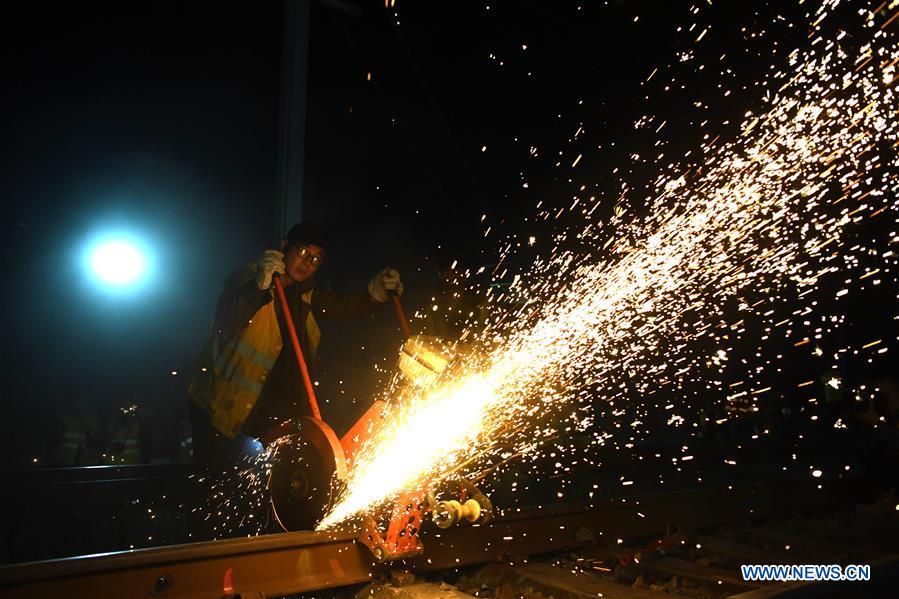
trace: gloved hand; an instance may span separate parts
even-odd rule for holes
[[[402,295],[403,291],[403,285],[401,281],[399,272],[395,269],[391,268],[385,268],[372,278],[368,286],[368,292],[373,299],[378,302],[387,302],[389,299],[389,291],[395,291],[397,295]]]
[[[271,286],[274,273],[285,274],[284,254],[276,250],[266,250],[257,261],[257,265],[255,283],[258,289],[263,290],[268,290]]]

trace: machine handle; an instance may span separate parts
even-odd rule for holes
[[[408,339],[412,335],[399,297],[395,290],[390,290],[390,294],[399,320],[404,337]]]
[[[321,416],[315,395],[314,389],[305,359],[304,359],[290,311],[279,274],[275,273],[273,277],[274,284],[281,303],[282,309],[297,359],[306,390],[310,408],[314,418],[321,420]]]

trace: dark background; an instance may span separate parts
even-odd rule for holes
[[[5,141],[1,175],[3,188],[2,419],[11,424],[3,438],[2,465],[8,469],[30,465],[46,451],[48,422],[78,396],[106,410],[124,397],[134,397],[145,416],[163,427],[184,416],[188,372],[205,336],[220,285],[227,273],[273,245],[281,88],[282,6],[279,2],[232,5],[163,2],[91,7],[40,4],[12,9],[3,19]],[[399,2],[392,8],[376,1],[355,3],[358,14],[331,2],[312,2],[310,22],[307,124],[303,216],[330,226],[337,238],[319,278],[336,289],[360,289],[383,266],[397,266],[405,278],[407,312],[425,311],[436,284],[438,265],[458,259],[462,266],[490,265],[504,244],[536,235],[538,252],[548,250],[549,225],[534,222],[535,206],[566,206],[582,186],[612,206],[625,180],[632,189],[650,184],[660,164],[632,153],[654,156],[661,148],[672,159],[699,145],[705,132],[728,135],[746,110],[760,105],[754,82],[806,35],[802,10],[777,3],[723,3],[698,10],[690,3],[504,1],[463,3]],[[353,421],[390,372],[401,337],[392,312],[385,307],[372,321],[325,326],[321,370],[325,418],[340,428]],[[81,254],[89,238],[106,230],[130,230],[153,250],[151,280],[136,290],[111,294],[93,286],[84,272]],[[666,129],[634,128],[634,122],[649,114]],[[698,44],[699,31],[714,24]]]
[[[186,409],[188,376],[209,327],[224,276],[275,244],[284,19],[282,2],[233,4],[157,2],[84,7],[37,4],[7,8],[0,22],[3,85],[0,103],[5,123],[0,168],[2,266],[0,314],[1,418],[0,469],[41,468],[50,462],[56,418],[83,398],[99,416],[110,415],[121,400],[137,402],[147,434],[147,459],[172,459]],[[330,226],[336,238],[318,278],[336,289],[363,289],[372,275],[388,264],[399,268],[406,284],[405,307],[418,331],[439,289],[438,270],[458,260],[456,273],[492,266],[504,255],[507,277],[468,277],[470,284],[502,286],[554,247],[553,234],[585,226],[571,211],[548,221],[538,216],[594,195],[601,202],[595,222],[603,224],[625,188],[636,215],[653,181],[709,138],[734,139],[744,113],[763,109],[761,80],[794,48],[808,45],[808,6],[781,2],[679,2],[507,0],[452,3],[315,0],[310,13],[303,216]],[[763,320],[749,320],[724,372],[696,367],[681,381],[611,405],[612,385],[595,385],[584,407],[594,418],[590,434],[612,434],[606,446],[565,458],[582,463],[563,478],[553,453],[484,479],[497,506],[519,506],[759,480],[784,473],[807,480],[828,451],[838,473],[853,459],[852,443],[824,415],[822,373],[838,373],[850,388],[896,370],[896,279],[891,274],[880,287],[833,300],[840,278],[822,282],[817,316],[838,313],[846,318],[820,341],[821,358],[785,339],[766,339]],[[187,522],[219,510],[222,496],[180,475],[141,469],[144,479],[101,469],[5,472],[0,541],[4,561],[13,562],[249,533],[235,522]],[[323,325],[320,392],[324,418],[341,433],[381,390],[391,374],[402,335],[387,305],[372,320]],[[85,270],[82,256],[91,239],[105,232],[128,232],[150,249],[152,269],[144,285],[113,293],[95,286]],[[747,379],[772,388],[753,415],[734,416],[720,428],[708,423],[725,414],[728,383]],[[882,238],[893,216],[854,229],[846,243]],[[708,338],[681,353],[702,363],[713,348]],[[667,424],[669,401],[688,422],[679,430]],[[128,478],[98,489],[84,479]],[[672,464],[688,448],[696,460]],[[590,259],[603,259],[601,248],[587,248]],[[790,315],[789,301],[772,307]],[[859,350],[876,337],[883,345]],[[230,506],[241,519],[245,505]]]

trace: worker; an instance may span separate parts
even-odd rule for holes
[[[213,329],[199,359],[189,388],[194,462],[205,467],[223,467],[233,463],[243,448],[259,445],[252,442],[287,420],[310,414],[309,403],[280,301],[274,301],[272,286],[274,276],[280,276],[303,357],[314,379],[316,354],[321,335],[317,320],[357,318],[372,315],[374,305],[388,301],[391,293],[402,294],[403,288],[399,273],[394,268],[385,268],[372,278],[365,291],[343,295],[316,285],[315,276],[325,258],[327,239],[324,229],[313,223],[301,223],[294,226],[281,241],[279,250],[267,250],[255,262],[235,271],[226,281],[218,302]]]
[[[108,429],[108,446],[103,455],[104,463],[110,465],[132,465],[142,463],[141,423],[136,402],[131,399],[123,399],[119,403],[115,412],[109,422]]]
[[[52,460],[53,466],[64,467],[96,465],[100,463],[100,449],[103,444],[101,427],[99,421],[92,413],[90,403],[86,396],[81,396],[76,399],[70,407],[61,414],[58,424],[56,450]]]

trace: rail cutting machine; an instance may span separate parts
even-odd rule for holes
[[[386,402],[377,400],[341,439],[321,417],[314,390],[289,311],[280,279],[275,278],[275,288],[281,303],[306,389],[312,415],[286,422],[262,439],[265,444],[274,443],[273,462],[268,483],[275,520],[287,531],[312,529],[333,503],[347,478],[348,471],[357,452],[382,424],[387,408]],[[439,528],[447,528],[463,523],[487,523],[492,517],[492,502],[468,480],[458,479],[452,482],[427,481],[421,488],[404,490],[396,499],[388,523],[381,522],[369,514],[364,515],[360,541],[368,547],[377,560],[386,561],[413,556],[424,552],[419,533],[426,517],[430,517]],[[455,363],[458,347],[440,338],[420,335],[412,336],[398,296],[394,295],[392,299],[406,339],[401,351],[398,366],[408,385],[422,385],[432,382]],[[451,493],[454,499],[437,500],[437,490]]]

